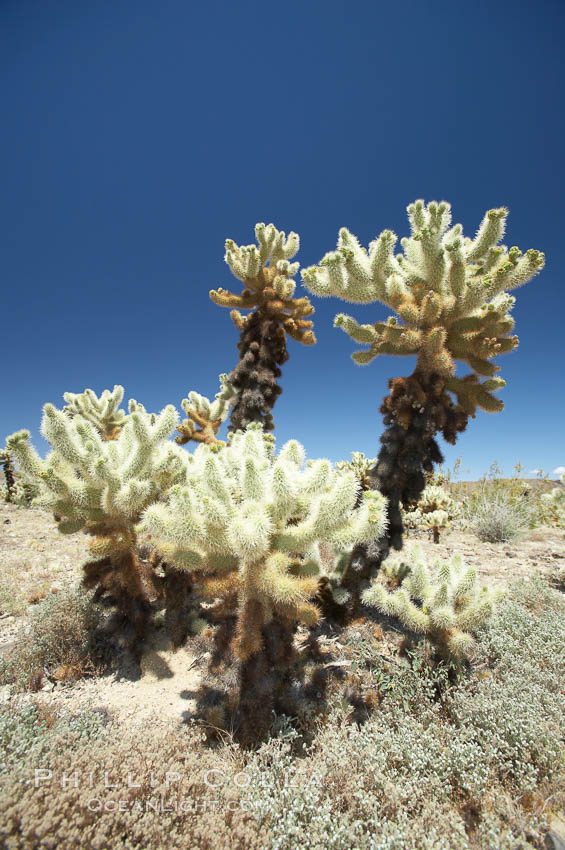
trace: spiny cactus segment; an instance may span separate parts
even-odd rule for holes
[[[226,240],[225,260],[233,274],[245,285],[243,291],[239,296],[221,288],[210,291],[210,298],[218,305],[232,308],[230,316],[240,332],[239,351],[239,363],[229,376],[229,380],[239,394],[231,410],[230,420],[234,430],[245,428],[251,422],[263,423],[265,430],[273,430],[274,426],[271,412],[281,389],[277,382],[282,373],[280,367],[288,358],[286,335],[306,345],[312,345],[317,341],[312,330],[313,322],[307,318],[315,311],[307,297],[294,298],[296,284],[292,277],[298,273],[299,262],[289,262],[299,249],[299,236],[293,232],[287,236],[270,224],[258,223],[255,228],[257,245],[239,246],[231,239]],[[239,309],[252,310],[248,316],[241,315]]]
[[[317,543],[321,538],[341,549],[384,531],[384,500],[379,493],[366,492],[359,507],[355,508],[359,485],[353,473],[347,471],[335,472],[328,460],[316,460],[304,469],[304,449],[296,440],[290,440],[276,457],[265,440],[262,426],[256,424],[234,434],[230,444],[217,453],[202,445],[189,458],[187,484],[173,487],[166,504],[154,504],[145,511],[143,523],[166,561],[186,570],[211,574],[219,581],[224,575],[232,588],[237,584],[240,610],[235,647],[237,656],[243,661],[261,649],[263,628],[276,616],[291,623],[298,621],[310,624],[316,621],[319,611],[308,601],[317,592],[320,557]],[[237,569],[237,580],[231,575]]]
[[[344,469],[353,471],[360,483],[362,490],[366,490],[371,489],[370,473],[376,462],[377,458],[368,458],[361,452],[351,452],[352,457],[350,461],[338,461],[335,468],[339,470]]]
[[[402,253],[395,255],[396,235],[385,229],[366,251],[345,227],[340,230],[337,251],[327,253],[318,265],[302,271],[304,283],[310,291],[321,296],[336,295],[349,302],[370,303],[378,301],[395,310],[398,316],[370,325],[360,325],[350,316],[338,313],[334,322],[356,341],[368,344],[370,348],[353,354],[354,361],[364,366],[380,354],[416,355],[416,374],[441,376],[446,382],[446,387],[469,414],[473,415],[477,406],[490,412],[502,409],[502,403],[491,394],[505,384],[500,379],[492,380],[499,368],[491,362],[495,357],[512,350],[518,343],[517,336],[510,336],[514,323],[510,313],[515,300],[508,292],[526,283],[543,268],[545,260],[542,252],[531,249],[524,254],[519,248],[498,245],[504,234],[508,210],[504,208],[488,210],[474,239],[465,238],[460,223],[451,227],[451,207],[447,202],[425,204],[420,200],[407,207],[412,235],[401,240]],[[472,370],[474,380],[454,378],[455,360],[464,361]],[[479,384],[478,376],[485,376],[491,380]]]
[[[292,636],[297,624],[314,625],[321,614],[314,600],[318,591],[321,562],[318,542],[324,539],[339,550],[381,534],[384,529],[384,499],[379,493],[365,492],[358,508],[354,508],[360,486],[352,471],[335,471],[327,459],[316,460],[305,466],[304,448],[295,440],[288,441],[276,456],[271,435],[265,435],[262,425],[255,423],[233,433],[230,444],[215,453],[206,445],[198,446],[188,463],[187,484],[172,487],[166,503],[152,504],[144,513],[143,528],[149,532],[160,556],[168,563],[205,578],[204,592],[221,600],[220,612],[232,625],[231,637],[225,644],[240,663],[239,719],[244,728],[252,730],[273,704],[279,673],[283,677],[294,657]],[[225,628],[219,634],[225,639]]]
[[[424,635],[434,643],[441,654],[448,659],[458,661],[467,657],[472,653],[475,643],[473,634],[488,621],[494,612],[495,596],[487,587],[479,585],[476,568],[466,567],[460,555],[455,554],[445,561],[436,561],[431,567],[427,562],[423,548],[414,545],[403,553],[389,557],[383,564],[380,576],[363,594],[363,601],[387,615],[397,617],[410,630]]]
[[[119,408],[124,396],[124,386],[115,385],[113,391],[105,389],[99,398],[92,389],[86,389],[80,394],[65,392],[63,396],[67,404],[62,411],[70,416],[79,415],[94,425],[104,440],[116,440],[127,419],[125,411]]]
[[[179,435],[175,439],[178,445],[183,445],[192,440],[212,446],[224,444],[216,436],[229,411],[229,407],[236,395],[236,391],[230,383],[226,374],[222,373],[219,377],[220,383],[220,390],[215,396],[214,402],[194,391],[189,392],[188,398],[183,399],[181,403],[187,417],[178,427]]]

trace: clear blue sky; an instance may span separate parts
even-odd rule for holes
[[[235,366],[237,335],[227,311],[209,301],[209,288],[239,286],[222,260],[226,236],[248,245],[258,220],[301,234],[301,265],[310,265],[335,246],[339,226],[347,226],[366,244],[386,226],[407,235],[406,205],[417,198],[451,201],[454,216],[472,236],[486,208],[503,205],[510,207],[507,244],[546,251],[546,270],[517,293],[515,317],[521,347],[501,360],[506,410],[497,416],[480,413],[446,456],[451,464],[459,454],[474,478],[496,458],[507,472],[519,459],[527,469],[565,466],[564,296],[564,69],[565,7],[560,0],[402,0],[250,2],[167,0],[3,0],[0,9],[0,78],[3,130],[0,140],[2,180],[0,265],[2,286],[0,440],[18,428],[28,427],[40,452],[47,448],[38,433],[43,403],[63,404],[62,393],[124,385],[127,395],[156,410],[171,402],[178,406],[190,388],[213,397],[219,373]],[[296,436],[312,457],[345,458],[353,449],[375,455],[382,426],[378,407],[389,377],[411,371],[410,360],[381,357],[363,369],[349,359],[355,344],[331,323],[344,304],[333,299],[315,299],[317,346],[309,349],[289,340],[290,359],[283,369],[283,393],[274,409],[278,444]],[[346,305],[346,312],[371,323],[388,315],[385,307]]]

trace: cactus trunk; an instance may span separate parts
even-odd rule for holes
[[[230,419],[233,430],[245,429],[251,422],[262,423],[266,432],[274,429],[272,410],[276,401],[282,390],[277,382],[283,373],[279,367],[288,360],[285,332],[277,321],[268,314],[265,309],[260,307],[250,315],[241,333],[238,348],[240,359],[228,379],[237,392],[237,397],[232,407]]]
[[[447,442],[454,444],[458,433],[465,429],[469,415],[460,406],[455,404],[445,391],[445,381],[438,375],[429,376],[416,372],[411,377],[394,379],[389,382],[390,390],[380,408],[385,426],[377,461],[369,475],[371,488],[380,491],[388,500],[386,507],[388,526],[382,538],[369,543],[360,543],[353,549],[351,558],[341,584],[349,592],[354,610],[357,606],[361,586],[380,565],[392,549],[401,550],[403,545],[403,526],[401,509],[419,500],[426,486],[426,473],[431,473],[435,464],[444,462],[436,438],[440,431]]]
[[[141,644],[146,635],[148,627],[151,621],[152,611],[151,603],[157,594],[149,569],[140,560],[135,551],[130,549],[115,555],[95,559],[86,563],[83,568],[83,586],[87,588],[97,587],[96,598],[101,598],[106,592],[117,607],[118,618],[122,621],[119,626],[126,626],[121,630],[125,634],[127,643],[126,648],[132,651],[139,660]]]

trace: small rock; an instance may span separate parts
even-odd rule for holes
[[[505,553],[506,557],[512,558],[516,558],[517,557],[516,553],[510,551],[506,551]]]
[[[8,518],[4,520],[4,524],[10,524],[11,522],[12,521]]]

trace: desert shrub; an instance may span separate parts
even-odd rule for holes
[[[502,492],[484,492],[479,499],[471,501],[467,508],[466,515],[470,527],[482,542],[500,543],[511,540],[530,526],[530,512],[527,506],[522,502],[513,500],[511,496]]]
[[[9,777],[17,777],[21,779],[30,763],[38,763],[43,759],[49,759],[51,752],[62,748],[67,754],[77,747],[104,735],[108,715],[104,711],[88,710],[75,714],[68,712],[60,714],[33,701],[13,700],[9,703],[0,704],[0,751],[3,755],[0,764],[0,775],[5,780]]]
[[[0,682],[13,684],[17,690],[37,689],[41,686],[45,670],[57,679],[66,681],[79,678],[100,668],[102,647],[97,641],[104,614],[101,607],[92,602],[92,594],[76,586],[51,594],[40,603],[32,618],[28,633],[21,635],[9,657],[0,664]]]
[[[542,846],[547,816],[565,802],[565,779],[563,772],[564,697],[560,678],[565,660],[565,599],[540,579],[515,587],[500,604],[494,618],[481,634],[482,659],[453,683],[444,668],[430,668],[416,651],[410,663],[387,673],[389,681],[378,711],[362,723],[352,722],[351,708],[338,700],[310,746],[301,745],[290,719],[277,718],[277,736],[248,754],[232,744],[206,748],[196,730],[151,723],[142,729],[109,726],[88,737],[72,737],[66,750],[56,728],[38,724],[32,707],[22,721],[28,743],[17,750],[18,766],[5,771],[0,840],[8,850],[92,847],[98,850],[157,850],[163,847],[240,848],[247,850],[290,850],[307,846],[319,850],[487,850],[531,850]],[[386,667],[377,657],[364,673],[380,687]],[[34,768],[51,769],[53,778],[34,787]],[[61,785],[61,776],[76,773],[80,782]],[[38,737],[43,744],[30,754],[30,743]]]
[[[495,460],[491,465],[487,473],[479,480],[477,488],[472,492],[466,491],[463,483],[450,480],[449,486],[453,496],[461,503],[463,509],[462,518],[464,527],[473,528],[476,517],[485,517],[488,527],[489,515],[493,510],[504,527],[509,526],[511,535],[518,522],[518,531],[542,525],[549,525],[555,522],[545,488],[549,483],[543,472],[539,473],[536,487],[523,479],[523,466],[517,463],[512,474],[508,477],[503,477],[501,468]],[[504,542],[499,540],[490,542]]]
[[[83,846],[106,850],[122,847],[128,850],[161,850],[165,847],[176,848],[196,847],[208,850],[235,848],[258,850],[270,846],[268,828],[261,828],[242,800],[246,792],[237,786],[245,783],[240,773],[245,767],[236,749],[227,747],[206,751],[196,732],[162,726],[157,721],[140,734],[139,728],[109,729],[104,736],[75,745],[72,750],[60,746],[53,735],[53,745],[45,744],[41,752],[26,761],[25,770],[6,777],[3,794],[4,802],[0,815],[0,844],[8,850],[21,850],[32,847],[38,850],[68,850]],[[52,772],[41,774],[36,788],[35,769]]]
[[[496,769],[507,785],[527,791],[552,778],[563,763],[563,734],[565,730],[565,696],[562,686],[562,674],[565,667],[565,607],[561,595],[538,577],[529,582],[516,585],[501,604],[489,629],[483,631],[480,646],[493,665],[492,675],[465,693],[456,693],[453,699],[454,716],[459,725],[472,724],[476,739],[486,751],[496,753]]]
[[[565,799],[563,768],[564,698],[559,680],[565,659],[565,602],[540,580],[517,587],[500,603],[497,615],[482,635],[484,658],[491,667],[476,668],[453,687],[444,681],[440,699],[428,666],[404,668],[395,678],[378,713],[361,725],[348,723],[348,715],[338,705],[303,760],[290,759],[290,744],[272,740],[251,757],[248,769],[253,779],[248,790],[261,824],[271,829],[276,850],[305,846],[317,848],[382,848],[467,850],[475,848],[511,850],[541,847],[550,798],[555,811]]]
[[[552,569],[549,573],[547,577],[551,585],[555,588],[560,591],[565,592],[565,566],[561,566]]]

